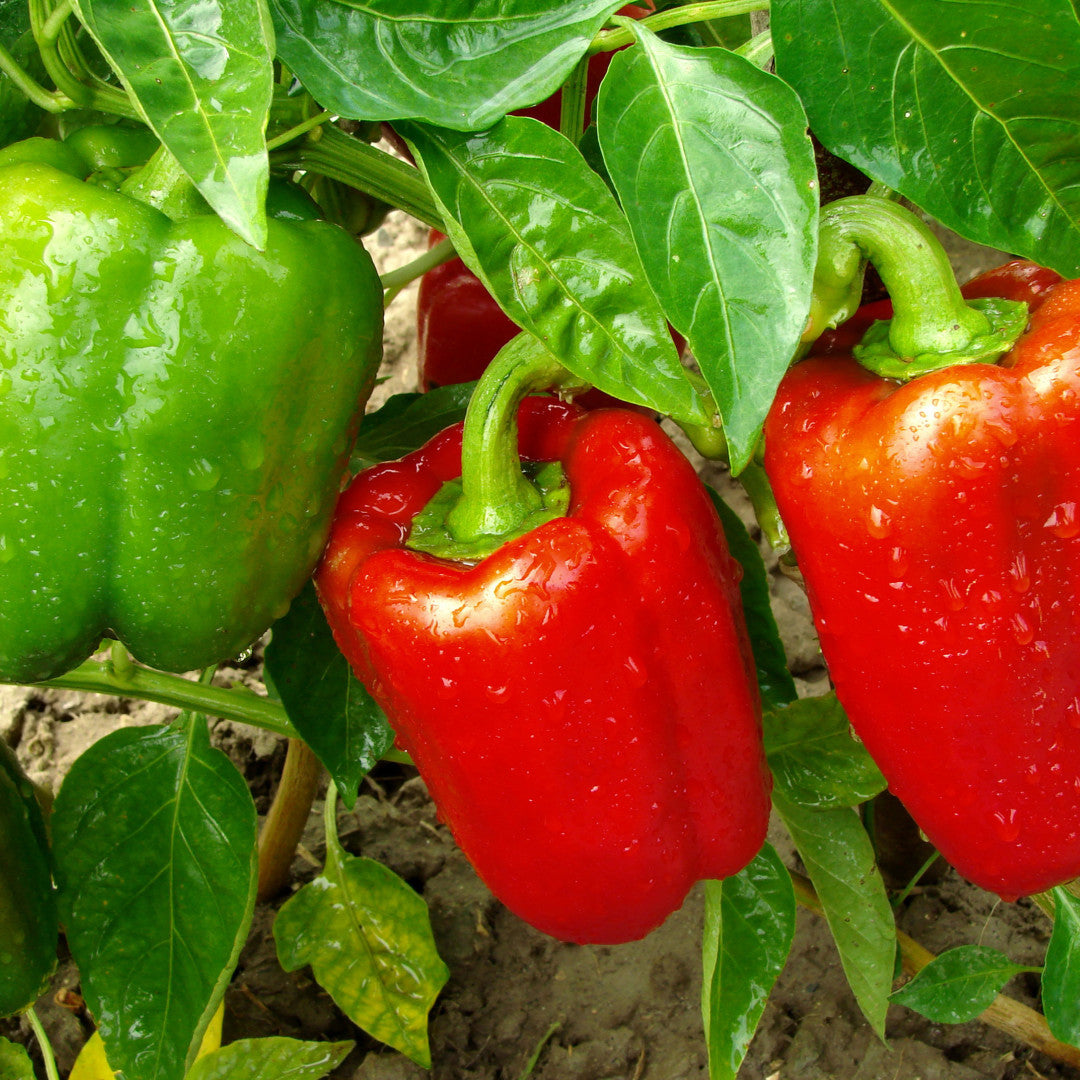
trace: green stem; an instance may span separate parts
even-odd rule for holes
[[[774,56],[774,50],[770,30],[766,29],[732,51],[763,69],[771,62]]]
[[[521,333],[505,346],[486,369],[472,396],[465,419],[462,454],[462,494],[447,516],[447,526],[452,537],[459,542],[470,542],[487,537],[496,538],[518,534],[523,524],[544,506],[540,492],[523,474],[518,453],[517,408],[528,393],[579,383],[531,334]]]
[[[79,107],[103,111],[133,119],[140,119],[140,113],[124,92],[103,82],[92,73],[71,31],[69,20],[73,13],[71,0],[64,0],[51,10],[47,0],[30,0],[29,7],[31,27],[42,61],[49,76],[55,84],[59,95],[72,103],[69,107]],[[80,79],[80,73],[89,81],[85,82]]]
[[[703,2],[674,7],[653,14],[641,20],[642,24],[655,32],[677,26],[703,21],[768,10],[769,6],[768,0],[705,0]],[[633,36],[630,30],[620,28],[600,32],[589,47],[589,54],[618,49],[633,43]]]
[[[936,369],[963,363],[992,362],[1010,347],[1026,324],[1027,306],[1009,301],[964,301],[946,253],[928,226],[917,216],[891,200],[863,194],[829,203],[822,211],[810,327],[804,341],[850,316],[858,306],[864,258],[874,263],[892,299],[894,315],[889,322],[874,325],[854,353],[868,369],[889,378],[908,379]]]
[[[776,503],[774,494],[764,469],[757,461],[751,461],[737,477],[746,492],[763,533],[774,551],[781,555],[791,550],[790,539]]]
[[[156,208],[172,220],[182,220],[207,211],[205,201],[168,147],[160,146],[145,165],[122,183],[120,190],[125,194]]]
[[[968,307],[961,294],[946,253],[925,222],[893,201],[855,195],[829,204],[823,211],[820,232],[819,266],[839,266],[842,275],[850,263],[852,248],[874,263],[892,299],[895,311],[889,336],[896,351],[904,355],[960,350],[989,327],[984,315]]]
[[[444,238],[423,254],[404,265],[386,273],[379,278],[386,293],[396,295],[403,288],[431,269],[453,259],[456,253],[452,243],[448,238]]]
[[[31,77],[6,48],[0,43],[0,69],[25,96],[34,104],[45,111],[55,114],[65,111],[75,106],[75,102],[65,95],[47,90]]]
[[[327,861],[328,865],[331,861],[342,862],[345,854],[339,840],[336,817],[337,798],[338,794],[336,784],[331,780],[328,786],[325,798],[323,816]]]
[[[577,64],[564,84],[561,90],[559,131],[576,145],[580,143],[587,119],[585,115],[589,56],[585,55]]]
[[[266,141],[267,151],[273,151],[289,143],[328,122],[332,119],[332,114],[324,111],[315,114],[285,131],[279,135]]]
[[[43,1026],[34,1009],[31,1007],[26,1014],[42,1054],[48,1080],[59,1080],[59,1074],[51,1045]]]
[[[332,126],[324,126],[311,133],[308,138],[273,153],[272,163],[280,168],[315,172],[356,188],[406,212],[434,228],[443,228],[442,220],[429,191],[417,169],[387,153],[347,135]]]
[[[286,737],[298,738],[299,734],[289,720],[281,704],[242,688],[230,689],[207,685],[133,663],[117,665],[111,659],[103,661],[88,660],[68,673],[35,685],[45,688],[70,689],[94,693],[134,697],[175,707],[199,712],[260,727]]]

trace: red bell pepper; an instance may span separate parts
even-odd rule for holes
[[[998,361],[944,367],[903,382],[873,374],[849,355],[812,356],[789,370],[765,425],[765,465],[805,581],[825,660],[853,727],[914,819],[947,860],[971,881],[1008,899],[1047,889],[1080,874],[1080,340],[1080,285],[1028,263],[1014,262],[969,284],[966,294],[1025,300],[1033,314],[1027,331]],[[935,308],[939,298],[896,289],[883,268],[898,314]],[[952,324],[947,304],[942,304],[942,326]],[[866,311],[855,322],[865,329]]]
[[[680,905],[693,881],[735,874],[755,855],[766,836],[770,785],[760,738],[760,706],[738,592],[739,569],[729,553],[715,511],[693,468],[654,422],[626,410],[586,411],[550,398],[528,398],[518,407],[505,415],[518,482],[524,479],[517,461],[561,463],[566,505],[545,512],[543,522],[469,558],[438,557],[413,549],[414,523],[437,494],[463,473],[463,427],[452,427],[401,461],[375,467],[357,476],[341,500],[316,584],[336,640],[357,674],[386,712],[462,849],[497,897],[527,922],[560,939],[610,944],[640,938]],[[469,488],[471,408],[465,431],[465,486]],[[508,500],[494,494],[496,511]]]

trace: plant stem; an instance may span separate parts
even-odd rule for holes
[[[703,0],[703,2],[674,7],[648,16],[640,22],[653,31],[657,31],[691,23],[767,10],[769,6],[768,0]],[[600,32],[589,47],[589,54],[618,49],[633,43],[633,36],[629,30],[620,28]]]
[[[227,688],[203,685],[180,676],[162,672],[136,664],[121,675],[112,662],[88,660],[72,671],[51,680],[33,684],[45,688],[78,690],[86,692],[135,697],[257,726],[289,738],[299,737],[281,704],[242,688]]]
[[[287,144],[330,121],[333,115],[324,111],[315,114],[271,139],[267,140],[267,151],[273,151]]]
[[[561,366],[536,338],[523,332],[500,351],[483,374],[470,401],[465,421],[462,451],[462,496],[446,518],[453,539],[463,541],[509,536],[544,505],[540,493],[523,473],[518,453],[517,408],[527,394],[579,381]]]
[[[30,1007],[26,1014],[41,1051],[48,1080],[59,1080],[59,1074],[51,1045],[34,1008]]]
[[[50,113],[57,114],[75,106],[75,102],[62,93],[49,91],[32,78],[4,46],[0,43],[0,69],[12,82],[33,104]]]
[[[587,119],[585,115],[589,57],[585,54],[579,61],[562,87],[560,99],[560,112],[559,131],[576,145],[580,143]]]
[[[1009,997],[999,994],[979,1018],[986,1024],[1060,1062],[1076,1067],[1080,1066],[1080,1049],[1061,1042],[1052,1035],[1045,1019],[1039,1012]],[[911,975],[917,974],[937,957],[899,928],[896,933],[904,970]],[[792,872],[791,876],[797,902],[816,914],[824,915],[823,908],[810,881],[801,875]]]
[[[332,126],[322,126],[301,141],[296,141],[274,153],[271,163],[280,168],[315,172],[356,188],[406,212],[433,227],[442,229],[442,220],[428,189],[416,168],[408,165],[394,156],[349,136]]]
[[[426,252],[404,265],[386,273],[379,278],[387,295],[386,304],[405,287],[431,269],[454,258],[456,253],[452,243],[448,238],[444,238]]]
[[[265,901],[277,894],[287,883],[292,861],[316,796],[322,766],[308,746],[298,739],[290,739],[278,787],[258,837],[258,875],[257,900]]]

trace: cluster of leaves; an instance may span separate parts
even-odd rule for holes
[[[265,136],[282,98],[293,91],[331,118],[394,122],[418,164],[410,180],[457,250],[513,319],[542,340],[567,368],[605,391],[695,426],[721,416],[735,470],[751,461],[766,410],[805,326],[816,258],[818,198],[809,127],[828,148],[970,239],[1034,258],[1070,276],[1080,272],[1080,185],[1076,185],[1080,25],[1070,0],[1024,0],[1007,6],[938,0],[771,0],[771,36],[731,48],[728,22],[766,5],[733,0],[670,8],[642,24],[624,20],[598,38],[619,0],[399,0],[365,4],[326,0],[230,0],[193,7],[168,0],[72,0],[75,14],[138,110],[226,222],[257,247],[265,236],[264,198],[271,168],[284,160]],[[112,1064],[141,1079],[240,1074],[258,1050],[221,1048],[220,1070],[195,1056],[247,934],[254,898],[255,809],[238,773],[209,743],[204,718],[186,713],[174,725],[116,733],[91,748],[66,779],[51,820],[58,908]],[[767,752],[776,780],[775,805],[795,842],[863,1013],[881,1034],[896,969],[896,926],[857,807],[885,786],[832,698],[798,703],[771,615],[761,557],[733,515],[719,504],[732,547],[746,567],[743,588],[766,709]],[[284,966],[307,965],[357,1025],[426,1063],[426,1012],[446,976],[415,896],[386,870],[342,851],[329,822],[325,872],[282,909],[277,938]],[[740,876],[708,886],[703,1007],[713,1077],[734,1077],[791,942],[799,884],[769,847]],[[389,748],[392,734],[333,646],[310,596],[277,626],[267,658],[267,684],[351,805],[363,775]],[[937,1020],[972,1017],[1018,968],[991,950],[970,948],[940,958],[898,997]],[[364,424],[356,465],[396,457],[461,413],[464,391],[395,400]],[[597,100],[595,125],[580,143],[537,122],[505,113],[536,103],[576,76],[595,41],[619,52]],[[1047,1015],[1059,1037],[1076,1042],[1077,901],[1057,889],[1055,929],[1043,976]],[[261,1075],[324,1075],[341,1057],[267,1039]],[[688,378],[671,344],[668,322],[688,340],[703,378]],[[1,2],[0,41],[12,45],[22,5]],[[352,142],[354,171],[377,153]],[[17,1077],[22,1051],[0,1045]],[[659,32],[695,20],[677,39]],[[778,75],[764,69],[772,44]]]

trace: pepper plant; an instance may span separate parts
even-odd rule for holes
[[[650,932],[704,878],[703,1033],[713,1080],[736,1076],[792,940],[796,902],[825,915],[858,1006],[880,1036],[893,999],[944,1023],[980,1016],[1020,966],[971,940],[935,960],[897,929],[868,824],[874,799],[889,785],[956,870],[1006,899],[1031,894],[1054,925],[1041,976],[1044,1017],[1024,1017],[1028,1042],[1067,1063],[1080,1062],[1080,852],[1076,603],[1080,398],[1080,22],[1069,0],[986,5],[954,0],[706,0],[621,9],[617,0],[209,0],[0,0],[0,680],[157,700],[182,710],[170,725],[123,729],[88,748],[50,802],[0,747],[0,1014],[28,1012],[50,1080],[57,1070],[32,1006],[52,974],[62,931],[99,1032],[75,1070],[136,1080],[332,1074],[351,1046],[274,1038],[219,1045],[218,1012],[260,893],[278,892],[325,769],[326,866],[281,906],[274,932],[283,967],[305,967],[359,1028],[428,1067],[428,1013],[447,977],[420,897],[385,867],[344,850],[334,816],[381,758],[417,764],[462,848],[499,897],[538,928],[568,940],[619,942]],[[767,539],[805,583],[836,693],[799,701],[773,618],[761,552],[731,509],[701,486],[658,419],[742,481]],[[420,275],[467,282],[472,323],[424,338],[457,346],[464,362],[363,417],[377,365],[383,307]],[[254,724],[290,740],[282,788],[261,833],[244,779],[208,738],[208,715]],[[445,237],[378,287],[362,239],[394,207]],[[925,218],[1018,260],[960,291]],[[214,683],[215,668],[266,634],[263,694]],[[769,796],[807,874],[787,866],[763,839]],[[857,178],[846,199],[827,193],[812,137]],[[26,1049],[0,1040],[2,1075],[34,1076]],[[869,262],[892,298],[860,309]],[[613,413],[562,401],[594,389],[624,406]]]

